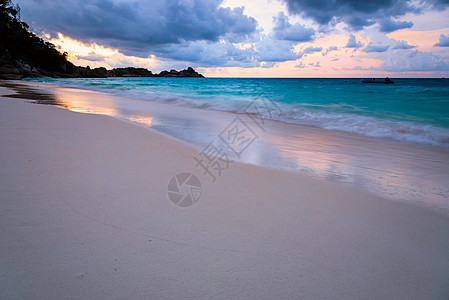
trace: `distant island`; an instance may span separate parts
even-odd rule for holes
[[[24,22],[20,21],[20,9],[18,5],[14,6],[10,0],[0,0],[0,79],[4,79],[15,80],[29,77],[34,78],[44,77],[63,78],[96,78],[119,77],[188,77],[205,78],[191,67],[181,71],[171,70],[153,74],[150,70],[143,68],[128,67],[126,68],[116,68],[109,70],[103,67],[95,68],[76,66],[67,60],[68,52],[60,53],[53,44],[45,41],[37,36],[29,30],[29,26]]]

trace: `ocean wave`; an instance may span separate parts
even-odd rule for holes
[[[323,112],[315,112],[295,110],[274,118],[280,121],[298,124],[318,127],[330,130],[338,130],[374,137],[384,138],[407,142],[426,144],[437,146],[449,147],[449,129],[438,127],[431,125],[425,125],[409,122],[384,120],[378,118],[363,116],[352,114],[335,114]]]
[[[400,120],[391,120],[363,114],[363,110],[356,106],[344,103],[323,105],[310,103],[285,103],[268,100],[257,95],[243,95],[239,93],[235,95],[222,94],[218,91],[206,91],[198,92],[192,97],[185,96],[192,91],[184,90],[176,92],[166,90],[166,86],[156,91],[147,88],[157,86],[157,84],[151,83],[120,81],[106,83],[101,80],[84,79],[76,80],[46,79],[39,81],[66,87],[86,89],[108,93],[127,98],[158,102],[187,107],[237,113],[249,113],[256,114],[260,117],[286,123],[318,127],[330,130],[337,130],[369,136],[444,147],[449,148],[449,129],[432,125]],[[331,109],[346,109],[344,113],[331,112]],[[254,109],[257,105],[250,106],[251,103],[257,103],[264,109]]]

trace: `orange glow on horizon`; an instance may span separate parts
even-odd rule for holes
[[[414,76],[425,75],[429,76],[436,75],[436,72],[387,72],[376,69],[383,64],[383,60],[370,57],[368,53],[362,51],[363,47],[357,49],[345,48],[350,34],[334,34],[315,39],[313,42],[298,43],[294,48],[294,52],[299,54],[309,47],[322,48],[321,51],[306,53],[296,60],[275,63],[272,67],[270,62],[261,62],[260,66],[248,68],[238,67],[196,67],[197,71],[208,77],[349,77],[382,77],[387,76],[391,77],[409,75]],[[69,53],[69,60],[76,65],[88,66],[92,68],[101,67],[111,68],[132,66],[146,68],[157,72],[158,68],[162,68],[164,64],[153,55],[146,58],[125,55],[118,50],[94,43],[87,44],[59,33],[57,37],[51,39],[49,35],[44,34],[45,38],[60,50]],[[434,45],[438,40],[441,33],[449,32],[449,28],[427,32],[404,29],[386,35],[391,39],[407,41],[411,45],[417,45],[420,51],[432,51],[437,53],[446,49],[435,49]],[[360,34],[354,34],[357,40],[361,42],[366,46],[371,40]],[[245,49],[251,46],[251,42],[235,45],[241,49]],[[337,47],[337,50],[330,50],[330,47]]]
[[[154,68],[158,62],[156,56],[152,55],[147,58],[143,58],[132,56],[128,56],[120,53],[118,49],[109,48],[95,43],[87,44],[59,33],[57,38],[49,39],[49,42],[53,43],[60,51],[69,53],[68,59],[76,65],[85,66],[89,65],[89,66],[94,68],[99,67],[113,68],[118,67],[131,66],[142,67],[150,69]],[[48,39],[49,35],[45,35]]]

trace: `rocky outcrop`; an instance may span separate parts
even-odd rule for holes
[[[151,71],[144,68],[126,67],[128,68],[116,68],[107,71],[107,76],[110,77],[154,77],[154,75]]]
[[[0,79],[17,80],[24,78],[41,78],[45,77],[60,78],[97,78],[120,77],[185,77],[204,78],[203,74],[200,74],[190,67],[181,71],[177,71],[173,69],[169,71],[163,71],[158,74],[153,74],[150,70],[143,68],[128,67],[124,68],[116,68],[109,70],[103,67],[91,69],[89,66],[85,67],[75,66],[68,61],[66,65],[60,66],[59,71],[51,71],[41,68],[34,67],[20,60],[11,59],[3,55],[0,59]]]
[[[126,68],[117,68],[109,70],[103,67],[92,69],[89,67],[82,67],[76,66],[67,60],[68,52],[60,53],[54,45],[46,41],[29,31],[29,26],[20,20],[20,9],[17,5],[13,5],[12,0],[0,0],[0,79],[21,79],[27,77],[36,77],[73,78],[77,77],[86,78],[129,77],[204,77],[191,68],[180,71],[173,70],[169,71],[163,71],[157,75],[146,69],[130,67]]]
[[[169,71],[163,71],[156,75],[154,76],[157,77],[193,77],[204,78],[204,76],[203,75],[196,72],[193,68],[190,67],[186,69],[179,72],[173,69]]]
[[[7,79],[14,80],[21,79],[25,77],[41,77],[42,75],[37,68],[31,66],[19,60],[17,61],[9,59],[3,55],[0,58],[0,79]]]

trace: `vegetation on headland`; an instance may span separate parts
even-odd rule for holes
[[[179,72],[175,70],[167,71],[163,71],[158,74],[154,74],[150,71],[144,68],[137,68],[131,67],[108,70],[104,67],[92,69],[88,67],[84,67],[76,66],[67,60],[68,53],[60,53],[53,44],[45,41],[30,31],[28,25],[20,20],[20,6],[12,4],[11,0],[0,0],[0,79],[21,79],[27,77],[61,77],[65,78],[76,77],[99,77],[103,78],[108,77],[204,77],[192,68],[187,69]]]

